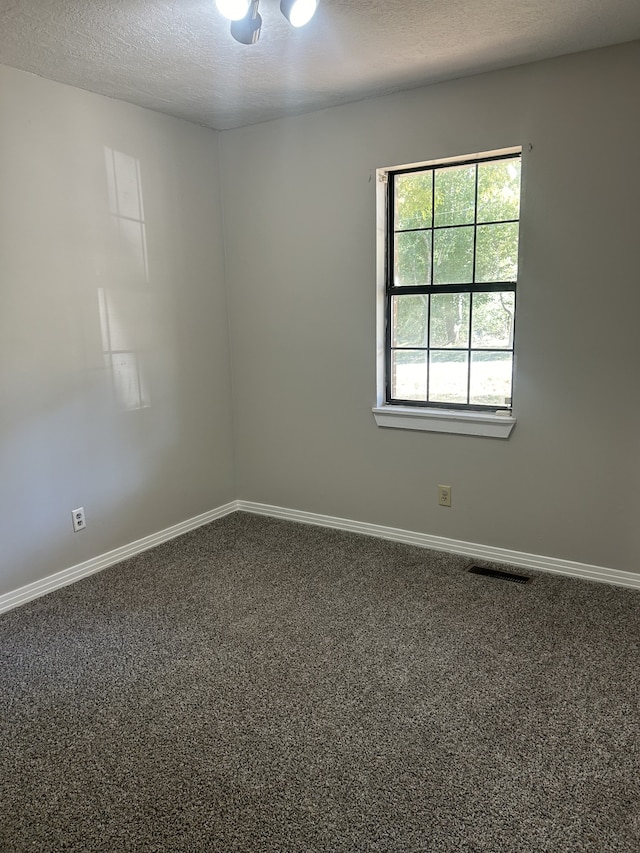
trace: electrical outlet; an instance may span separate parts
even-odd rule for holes
[[[74,531],[78,532],[86,527],[85,513],[83,507],[81,507],[72,511],[73,527]]]
[[[441,506],[450,507],[452,506],[451,497],[451,487],[448,485],[438,485],[438,504]]]

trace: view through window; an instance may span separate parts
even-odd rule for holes
[[[387,172],[388,191],[386,242],[386,403],[391,404],[486,410],[511,408],[514,355],[514,329],[518,256],[520,195],[520,152],[504,154],[402,168]]]

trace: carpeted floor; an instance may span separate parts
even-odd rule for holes
[[[0,851],[72,851],[206,853],[421,853],[425,851],[599,853],[640,850],[640,593],[541,573],[525,586],[465,573],[470,560],[355,535],[237,513],[0,617],[1,712],[0,797]]]

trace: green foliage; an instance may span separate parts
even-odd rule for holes
[[[458,284],[471,283],[473,278],[473,227],[460,227],[456,228],[445,228],[437,230],[433,233],[434,249],[434,284]]]
[[[432,347],[468,347],[469,337],[470,293],[445,293],[431,295],[431,331],[430,342]]]
[[[397,286],[408,286],[511,282],[517,278],[518,223],[519,211],[520,181],[520,160],[516,158],[462,166],[447,166],[396,176],[394,182],[395,269],[393,282]],[[505,393],[509,393],[511,356],[507,351],[513,346],[514,292],[501,292],[412,294],[393,296],[392,343],[395,348],[431,347],[433,371],[430,388],[434,394],[437,384],[445,383],[437,392],[441,396],[431,399],[456,400],[460,390],[446,389],[446,376],[455,384],[458,369],[469,363],[467,355],[445,351],[455,349],[485,350],[473,354],[472,387],[483,378],[473,395],[476,402],[503,405]],[[394,376],[401,377],[397,370],[415,368],[413,384],[405,385],[406,397],[424,398],[425,353],[410,349],[396,353]]]
[[[399,233],[395,234],[395,263],[394,278],[396,286],[416,286],[430,284],[431,266],[431,231],[420,230]]]
[[[449,167],[397,176],[395,180],[395,284],[399,286],[414,286],[424,284],[464,284],[473,282],[473,259],[474,221],[478,222],[475,282],[515,281],[517,274],[518,224],[504,221],[519,218],[520,161],[516,159],[459,167]],[[476,167],[478,171],[478,206],[475,212],[475,177]],[[431,279],[431,260],[433,254],[433,283]],[[432,230],[432,208],[435,230]]]
[[[428,343],[427,317],[429,296],[422,294],[397,296],[393,297],[393,346],[408,347],[414,346],[426,347]]]
[[[515,294],[511,292],[492,292],[488,293],[473,293],[473,302],[472,347],[510,348],[513,343],[513,324],[515,305]]]
[[[427,172],[396,176],[395,181],[395,204],[394,219],[397,230],[406,230],[416,228],[430,228],[432,218],[432,172]]]
[[[471,338],[471,346],[486,348],[511,348],[513,339],[513,322],[515,299],[513,292],[456,293],[401,295],[393,297],[393,347],[427,347],[429,340],[432,348],[469,347],[469,324],[471,303],[473,307]],[[430,336],[428,335],[427,322],[429,316]]]
[[[478,164],[478,199],[477,222],[501,221],[518,219],[519,215],[520,189],[520,160],[504,160],[500,161]]]
[[[475,190],[475,166],[456,166],[435,170],[435,190],[434,223],[435,227],[471,224],[474,222]]]

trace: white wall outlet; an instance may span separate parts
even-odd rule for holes
[[[441,506],[450,507],[452,506],[451,497],[451,487],[448,485],[438,485],[438,504]]]
[[[85,512],[83,507],[81,507],[72,511],[73,527],[74,531],[78,532],[86,527]]]

